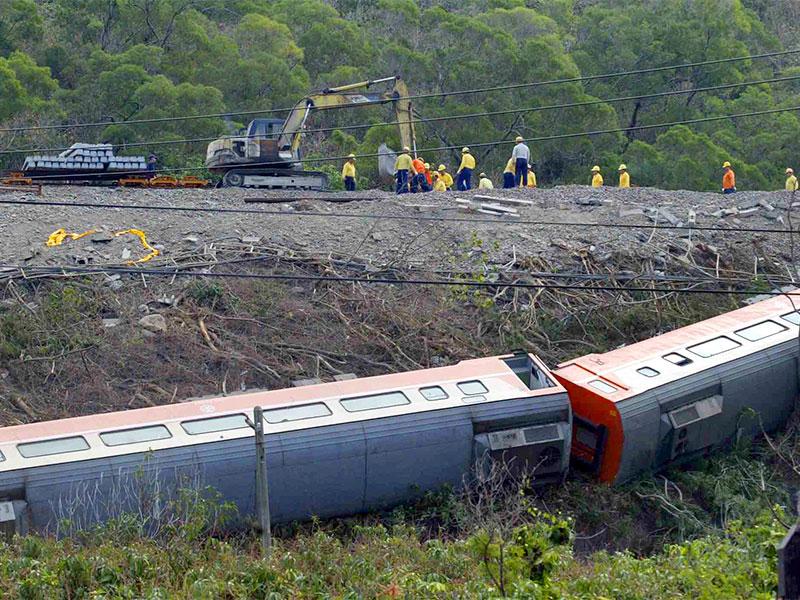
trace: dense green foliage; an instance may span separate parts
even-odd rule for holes
[[[795,44],[798,31],[793,1],[733,0],[649,0],[634,3],[617,0],[467,0],[438,2],[403,0],[7,0],[0,5],[0,126],[122,120],[290,107],[312,89],[397,74],[404,76],[412,93],[441,92],[716,59],[778,50]],[[598,163],[611,172],[623,160],[630,166],[635,184],[676,188],[717,189],[721,160],[732,159],[742,188],[779,188],[784,170],[798,156],[798,116],[792,112],[677,127],[581,137],[533,144],[541,183],[586,182],[590,165]],[[634,126],[798,105],[800,94],[796,81],[577,108],[424,123],[419,128],[419,148],[469,144],[513,138],[516,133],[531,137]],[[800,74],[796,56],[587,82],[420,100],[415,105],[421,116],[431,117],[586,101]],[[110,141],[117,144],[212,137],[246,124],[247,114],[230,118],[0,134],[0,149],[60,146],[77,141]],[[350,151],[372,153],[383,140],[397,148],[397,133],[392,127],[378,127],[307,136],[306,151],[311,156],[337,156]],[[158,152],[162,166],[202,165],[205,142],[129,148],[129,153]],[[317,117],[311,125],[327,127],[386,121],[389,110],[370,108]],[[498,175],[510,150],[508,145],[478,150],[479,167]],[[425,159],[454,164],[457,153],[442,152]],[[18,166],[23,154],[3,156],[0,166]],[[375,163],[363,162],[361,174],[373,175]]]

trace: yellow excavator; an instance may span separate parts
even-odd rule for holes
[[[303,133],[312,111],[330,109],[346,106],[370,105],[392,103],[399,128],[401,144],[416,151],[412,106],[405,82],[399,77],[388,77],[328,89],[311,94],[296,104],[285,121],[278,119],[254,119],[242,135],[221,138],[210,143],[207,149],[206,166],[210,171],[221,176],[221,186],[226,187],[255,187],[259,188],[324,190],[329,187],[326,173],[303,170],[301,148]],[[370,87],[392,83],[391,89],[383,92],[371,92]],[[392,153],[382,145],[380,151],[388,155]],[[379,165],[387,162],[379,160]],[[384,177],[390,173],[380,173]]]

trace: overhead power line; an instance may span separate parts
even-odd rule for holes
[[[527,142],[542,142],[590,136],[665,128],[681,125],[697,124],[732,119],[800,111],[800,105],[791,107],[772,109],[733,114],[706,117],[654,124],[552,135],[526,138]],[[417,154],[461,149],[462,145],[477,148],[515,144],[514,140],[505,139],[488,142],[480,142],[417,149]],[[298,164],[332,162],[337,162],[349,159],[349,155],[332,157],[322,157],[310,159],[301,159],[292,162]],[[181,168],[171,168],[157,169],[155,173],[171,173],[187,171],[204,171],[207,167],[185,167]],[[31,176],[36,180],[55,180],[64,179],[64,175],[51,175]],[[246,164],[247,168],[262,166],[267,167],[274,166],[278,163],[272,162],[255,162]],[[82,181],[94,177],[107,177],[108,173],[88,173],[81,176]],[[373,158],[380,157],[379,153],[355,154],[355,158]],[[141,174],[141,171],[117,171],[114,175]]]
[[[509,221],[498,218],[429,216],[421,215],[405,215],[316,211],[297,211],[291,212],[253,208],[226,208],[154,205],[136,205],[117,203],[12,200],[0,199],[0,205],[44,206],[66,208],[86,208],[136,210],[145,211],[238,214],[258,215],[293,218],[316,217],[362,219],[394,221],[443,222],[453,223],[576,227],[618,229],[685,230],[727,233],[800,234],[800,230],[773,228],[728,228],[692,225],[645,224],[549,221],[529,219],[517,219]]]
[[[405,96],[397,99],[423,99],[455,96],[502,91],[599,80],[633,75],[637,75],[705,66],[777,57],[800,53],[800,47],[789,50],[671,65],[593,75],[571,77],[537,82],[532,82],[444,92],[432,92]],[[114,121],[85,122],[70,124],[30,126],[9,128],[0,128],[0,133],[18,133],[28,131],[54,130],[116,125],[136,125],[140,124],[230,117],[234,116],[276,114],[291,111],[294,107],[287,108],[254,110],[235,112],[213,113],[195,115]],[[330,110],[386,103],[385,100],[358,104],[326,108]]]
[[[562,289],[592,291],[699,294],[748,295],[779,295],[800,296],[800,292],[795,292],[748,290],[727,290],[715,288],[675,288],[663,287],[598,285],[586,286],[574,284],[546,284],[519,282],[494,282],[470,280],[416,279],[404,279],[385,277],[341,276],[334,277],[311,275],[219,272],[202,272],[157,268],[109,267],[80,267],[68,265],[33,267],[0,263],[0,270],[9,271],[19,271],[22,275],[113,274],[131,274],[145,276],[233,279],[292,281],[320,283],[359,283],[408,286],[431,286],[526,289]]]
[[[688,89],[676,90],[646,94],[540,106],[492,111],[485,111],[456,115],[422,118],[411,121],[387,121],[332,127],[306,129],[301,132],[306,134],[361,130],[376,127],[440,122],[516,114],[531,113],[553,110],[588,107],[598,105],[693,94],[766,84],[800,80],[800,75],[789,76]],[[162,146],[206,142],[220,139],[220,135],[212,137],[186,138],[171,140],[142,141],[118,144],[125,148]],[[70,149],[70,147],[56,147],[52,148],[19,148],[0,151],[0,155],[54,152],[62,152]],[[243,136],[221,136],[225,138],[248,138],[257,136],[241,135]]]

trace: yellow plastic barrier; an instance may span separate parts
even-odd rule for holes
[[[66,232],[66,230],[62,228],[57,230],[50,235],[45,244],[49,247],[53,247],[61,245],[66,239],[77,240],[89,235],[96,233],[96,230],[92,230],[81,233],[72,233]]]
[[[148,242],[144,231],[137,229],[129,229],[123,231],[115,232],[113,236],[117,237],[130,234],[138,237],[144,249],[149,251],[148,254],[136,260],[127,261],[126,264],[131,265],[146,262],[155,257],[160,255],[160,251],[152,247]],[[67,239],[76,240],[98,232],[95,230],[91,230],[81,233],[71,233],[62,228],[57,230],[51,234],[46,242],[47,247],[53,247],[61,245]]]
[[[143,231],[136,229],[130,229],[114,233],[115,237],[128,234],[137,236],[139,238],[142,245],[145,249],[151,251],[146,255],[136,260],[127,261],[127,264],[132,265],[149,261],[160,254],[159,250],[152,247],[147,240],[146,235]]]

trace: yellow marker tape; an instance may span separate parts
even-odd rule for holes
[[[155,249],[148,243],[146,235],[143,231],[136,229],[130,229],[114,233],[115,237],[128,234],[137,236],[139,238],[142,245],[145,249],[151,251],[146,255],[136,260],[127,261],[126,264],[132,265],[149,261],[160,254],[159,250]]]
[[[66,230],[62,228],[57,230],[50,235],[45,243],[49,247],[53,247],[61,245],[66,239],[77,240],[89,235],[96,233],[96,230],[91,230],[81,233],[72,233],[66,232]]]

